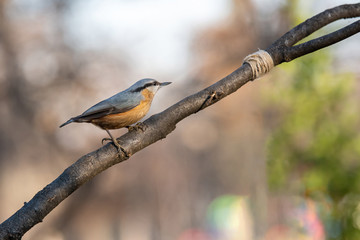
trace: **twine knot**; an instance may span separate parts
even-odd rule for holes
[[[255,79],[265,74],[271,70],[274,66],[274,63],[272,58],[269,53],[263,50],[260,50],[256,52],[249,55],[244,58],[244,63],[248,63],[251,67],[252,71],[253,79]]]

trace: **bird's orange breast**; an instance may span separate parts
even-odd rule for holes
[[[147,113],[149,111],[154,94],[149,91],[146,89],[144,90],[143,90],[141,94],[143,95],[145,99],[141,101],[139,105],[129,111],[115,114],[110,114],[106,116],[96,119],[94,119],[90,122],[104,129],[117,129],[122,128],[128,126],[137,122],[144,117]]]

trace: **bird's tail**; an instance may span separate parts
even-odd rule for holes
[[[64,123],[59,126],[59,128],[60,128],[75,121],[75,120],[76,119],[72,118],[70,119]]]

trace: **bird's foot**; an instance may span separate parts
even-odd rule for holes
[[[113,140],[113,143],[116,147],[118,151],[118,152],[120,155],[121,157],[121,154],[125,154],[124,155],[127,160],[130,156],[130,154],[116,141],[114,142]]]
[[[145,131],[147,126],[142,122],[138,122],[136,125],[130,126],[125,127],[128,128],[129,133],[131,131],[135,131],[133,130],[137,131],[142,130],[140,131]]]
[[[118,152],[120,155],[121,157],[121,154],[125,154],[124,155],[126,159],[130,157],[131,153],[130,155],[117,141],[113,141],[113,139],[109,138],[103,138],[102,140],[102,144],[104,144],[104,141],[110,141],[114,144],[118,151]]]

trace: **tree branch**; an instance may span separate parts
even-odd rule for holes
[[[285,34],[273,43],[266,51],[273,57],[274,65],[277,65],[283,62],[289,62],[299,57],[336,43],[349,37],[359,32],[360,30],[360,21],[358,21],[337,31],[299,45],[295,46],[295,44],[321,28],[337,20],[356,17],[359,17],[360,8],[360,4],[346,4],[330,9],[318,14],[302,23],[297,26]]]
[[[112,166],[125,160],[125,156],[119,156],[116,148],[110,143],[82,157],[69,167],[56,179],[35,195],[34,197],[12,216],[0,225],[0,239],[19,239],[31,228],[38,223],[60,203],[83,184],[91,179],[101,172]],[[212,85],[184,99],[158,114],[152,116],[144,122],[146,128],[142,131],[131,131],[118,138],[119,142],[127,151],[131,155],[156,142],[164,138],[174,130],[178,122],[191,115],[213,104],[237,90],[245,84],[253,79],[252,72],[249,64],[246,63],[229,75]],[[275,66],[285,61],[288,62],[296,58],[320,49],[352,36],[360,31],[360,20],[337,31],[321,37],[296,46],[292,46],[307,36],[326,25],[341,18],[360,17],[360,4],[352,4],[339,6],[325,11],[307,20],[294,28],[277,40],[266,50],[272,56]]]

